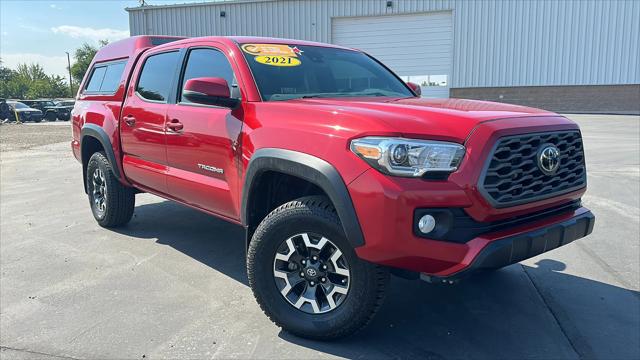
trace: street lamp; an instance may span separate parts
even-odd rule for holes
[[[70,96],[73,97],[73,91],[72,80],[70,64],[70,56],[69,52],[65,52],[67,56],[68,64],[69,80],[70,92]]]

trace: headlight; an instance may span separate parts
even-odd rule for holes
[[[418,140],[399,138],[373,137],[365,137],[351,141],[350,147],[352,152],[359,156],[376,169],[386,174],[409,177],[420,177],[429,172],[453,172],[457,169],[465,153],[464,146],[454,143],[438,141]]]

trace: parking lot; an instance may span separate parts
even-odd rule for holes
[[[385,305],[369,327],[352,338],[326,343],[303,340],[281,331],[264,316],[252,296],[245,273],[242,229],[188,208],[147,194],[138,195],[134,219],[125,227],[115,230],[102,229],[95,223],[82,187],[81,168],[71,153],[67,138],[71,137],[68,123],[1,126],[0,253],[0,353],[3,358],[216,358],[417,358],[640,359],[640,116],[571,115],[583,127],[590,187],[583,201],[598,217],[593,234],[559,249],[488,275],[475,276],[457,285],[444,286],[393,278]]]

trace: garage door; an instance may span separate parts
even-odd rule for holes
[[[452,17],[450,12],[431,13],[369,17],[345,18],[332,18],[332,39],[333,43],[362,50],[372,55],[384,63],[405,80],[417,83],[422,86],[423,97],[437,97],[444,98],[449,97],[449,84],[451,80],[453,36]]]

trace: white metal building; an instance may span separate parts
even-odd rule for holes
[[[131,35],[152,34],[191,36],[222,35],[250,35],[291,38],[333,43],[361,49],[380,59],[401,76],[423,85],[423,96],[476,98],[538,106],[560,111],[640,112],[640,1],[632,0],[388,0],[237,0],[233,1],[128,8]]]

